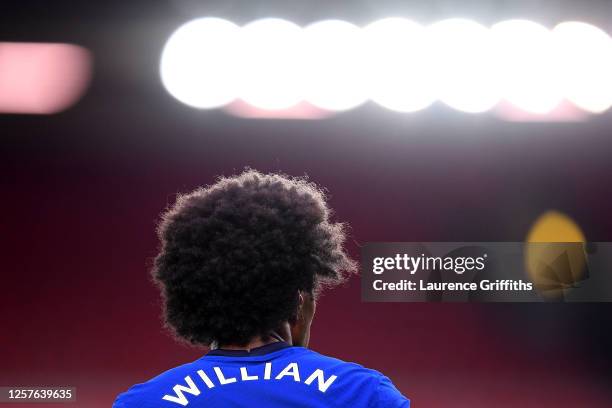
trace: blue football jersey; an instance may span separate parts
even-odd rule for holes
[[[172,369],[144,383],[135,385],[116,399],[113,408],[146,408],[150,407],[171,408],[188,407],[192,408],[209,407],[348,407],[394,407],[409,408],[410,402],[395,387],[390,380],[379,372],[323,355],[302,347],[294,347],[282,342],[276,342],[249,351],[237,350],[213,350],[198,360]]]

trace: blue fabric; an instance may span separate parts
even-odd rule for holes
[[[209,407],[348,407],[354,408],[367,407],[393,407],[409,408],[410,402],[397,390],[389,379],[378,372],[361,366],[325,356],[301,347],[292,347],[284,343],[274,343],[251,351],[238,351],[216,350],[193,362],[172,369],[144,383],[135,385],[116,399],[113,408],[147,408],[151,407],[170,408],[188,407],[192,408]]]

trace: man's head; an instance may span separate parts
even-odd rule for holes
[[[302,178],[292,178],[278,174],[262,174],[253,170],[248,170],[238,176],[220,179],[216,184],[179,197],[175,205],[164,213],[158,231],[162,248],[155,260],[153,277],[161,289],[165,305],[165,320],[177,336],[194,344],[245,345],[254,338],[264,337],[284,326],[290,328],[294,345],[307,345],[316,297],[321,288],[339,283],[355,266],[343,249],[345,238],[343,224],[329,222],[330,212],[320,188]]]

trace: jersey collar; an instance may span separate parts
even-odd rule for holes
[[[240,357],[259,356],[264,355],[280,350],[291,347],[288,343],[279,341],[261,346],[250,350],[251,351],[243,350],[237,350],[217,349],[209,351],[205,356],[219,356]]]

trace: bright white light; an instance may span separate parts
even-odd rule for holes
[[[299,103],[303,97],[302,50],[302,29],[293,23],[284,20],[271,18],[253,22],[242,28],[240,35],[240,65],[242,69],[239,81],[239,96],[248,103],[258,108],[272,110],[286,109]]]
[[[562,100],[567,99],[579,108],[573,111],[603,112],[612,106],[612,38],[598,28],[582,22],[563,22],[551,31],[533,21],[511,20],[496,24],[490,29],[470,20],[452,18],[424,27],[407,19],[389,18],[377,21],[361,29],[346,21],[330,20],[315,23],[303,29],[291,22],[274,18],[259,20],[240,28],[232,22],[217,18],[202,18],[186,23],[175,31],[165,45],[160,62],[161,79],[168,92],[184,103],[197,108],[215,108],[225,106],[240,98],[244,105],[260,111],[284,111],[302,105],[330,112],[352,109],[369,99],[389,109],[402,112],[413,112],[427,107],[437,99],[458,110],[473,113],[488,111],[502,98],[529,114],[554,114]]]
[[[305,99],[312,104],[320,108],[335,111],[347,110],[353,108],[367,100],[367,88],[365,84],[362,32],[358,27],[347,22],[336,20],[327,20],[310,25],[305,29],[304,58],[304,85]]]
[[[552,33],[543,26],[534,22],[526,20],[509,20],[494,25],[491,30],[494,43],[495,68],[497,82],[500,86],[503,97],[518,108],[531,113],[547,113],[554,109],[563,99],[559,84],[557,55],[554,50]]]
[[[370,98],[379,104],[389,109],[404,112],[411,112],[423,109],[430,105],[435,99],[432,83],[431,70],[428,58],[429,49],[425,29],[420,25],[404,18],[389,18],[377,21],[365,27],[364,34],[366,56],[364,60],[367,69],[364,77],[368,79],[365,83],[368,87]]]
[[[566,98],[580,108],[595,113],[603,112],[612,106],[612,41],[606,33],[598,28],[589,24],[578,22],[564,22],[555,27],[553,31],[560,56],[560,64],[558,68],[563,74],[562,88]]]
[[[429,40],[432,48],[431,52],[433,65],[432,69],[436,76],[436,93],[443,102],[458,110],[472,113],[483,112],[493,107],[500,100],[500,93],[493,73],[492,44],[489,29],[473,21],[461,19],[449,19],[434,24],[428,27]]]
[[[228,21],[216,18],[202,18],[187,23],[175,31],[166,44],[162,54],[160,67],[161,79],[168,92],[185,104],[199,108],[215,108],[228,104],[237,97],[236,80],[237,65],[236,60],[236,39],[239,27]]]

